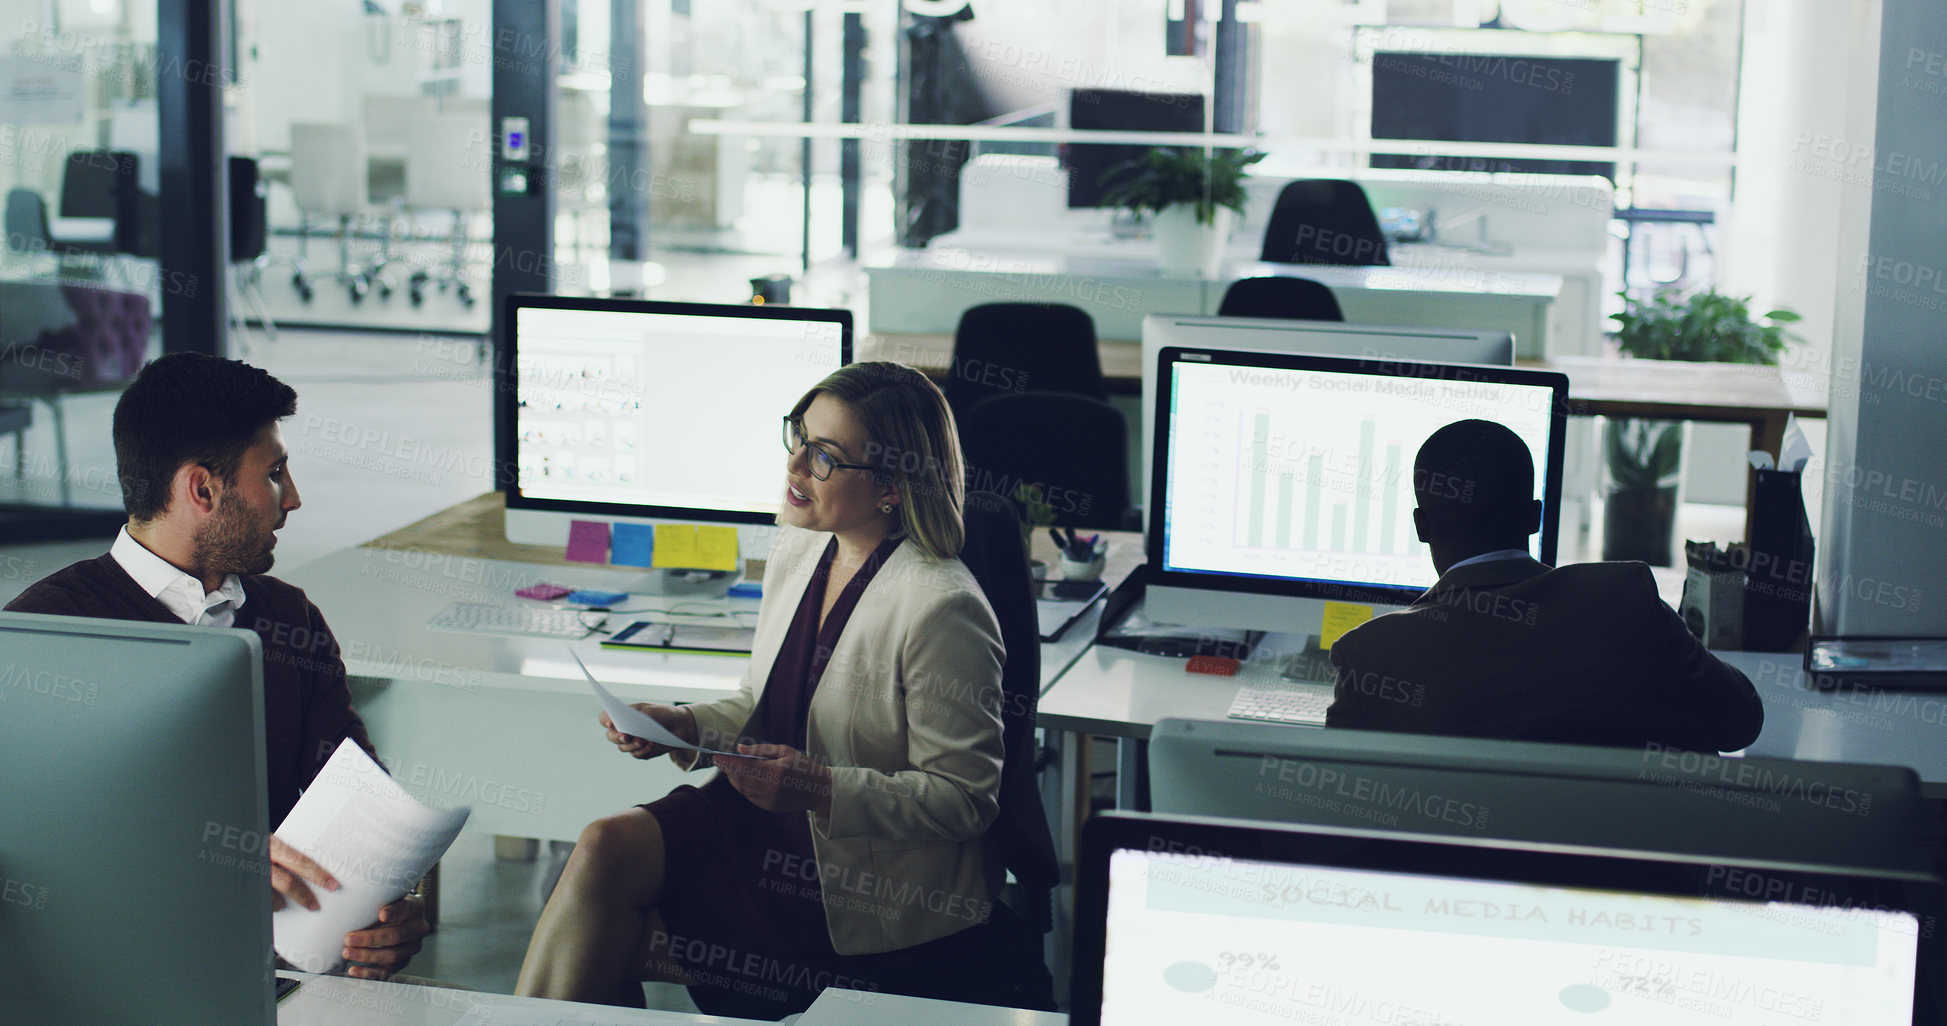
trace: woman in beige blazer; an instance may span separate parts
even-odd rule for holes
[[[890,362],[841,368],[809,392],[786,417],[781,529],[768,559],[752,660],[737,693],[720,701],[679,707],[638,706],[693,745],[743,753],[714,759],[719,777],[586,827],[535,930],[517,993],[640,1006],[642,977],[673,977],[801,1006],[827,985],[870,990],[944,964],[963,969],[986,939],[1004,870],[985,835],[996,816],[1003,757],[1000,710],[1003,649],[993,612],[957,554],[962,546],[963,474],[953,419],[938,388],[916,371]],[[713,763],[616,731],[604,714],[609,740],[636,759],[668,754],[689,770]]]

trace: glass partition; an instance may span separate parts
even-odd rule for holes
[[[160,353],[163,306],[188,286],[161,273],[157,258],[160,208],[157,76],[185,73],[172,55],[158,53],[155,5],[109,0],[80,4],[0,0],[0,17],[8,42],[0,46],[0,190],[5,192],[5,251],[0,256],[0,533],[21,540],[93,530],[110,533],[122,507],[109,428],[115,398],[146,360]]]

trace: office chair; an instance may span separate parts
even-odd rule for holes
[[[1039,624],[1021,519],[1012,501],[994,492],[976,491],[967,494],[964,505],[966,537],[960,557],[978,582],[996,616],[1008,656],[1003,671],[1003,733],[1005,752],[999,816],[990,831],[1021,891],[1021,915],[1041,934],[1052,928],[1052,890],[1060,883],[1057,859],[1036,779],[1039,751],[1034,735],[1040,687]]]
[[[350,253],[350,237],[354,219],[368,214],[368,170],[364,136],[359,125],[299,122],[291,125],[292,152],[290,182],[300,217],[300,250],[291,282],[306,303],[314,296],[311,277],[306,270],[311,217],[337,218],[339,247],[338,265],[329,278],[345,286],[353,303],[361,301],[372,285],[363,267],[354,266]]]
[[[977,305],[962,313],[955,335],[953,359],[943,390],[966,439],[966,419],[974,403],[991,396],[1028,390],[1069,393],[1099,399],[1107,397],[1092,320],[1086,312],[1072,305],[1006,302]]]
[[[1387,244],[1363,188],[1353,181],[1330,179],[1293,180],[1281,190],[1266,229],[1261,257],[1265,262],[1362,266],[1390,266]]]
[[[1037,518],[1030,507],[1030,520],[1052,518],[1053,525],[1112,530],[1131,529],[1130,490],[1126,448],[1126,425],[1121,413],[1103,399],[1052,392],[1030,391],[989,397],[974,404],[966,420],[965,443],[970,482],[1003,488],[1019,504],[1018,486],[1039,486],[1043,517]]]
[[[33,424],[33,407],[27,403],[0,403],[0,437],[13,436],[16,485],[24,478],[26,469],[24,441],[25,433]]]
[[[400,220],[409,226],[411,222],[405,215],[405,166],[415,121],[438,113],[439,98],[408,93],[404,95],[368,95],[363,98],[363,126],[365,135],[371,196],[382,222],[381,251],[365,265],[364,270],[372,287],[382,299],[389,298],[395,288],[389,267],[406,260],[392,251],[394,220]]]
[[[138,161],[136,154],[109,150],[87,150],[70,153],[64,166],[59,209],[61,218],[112,220],[112,238],[99,243],[67,242],[57,237],[55,242],[99,253],[137,253],[140,243]]]
[[[0,348],[15,356],[0,363],[0,407],[43,404],[51,416],[61,506],[71,505],[74,474],[70,473],[68,438],[65,429],[65,403],[70,396],[119,391],[138,374],[145,361],[154,329],[149,298],[144,293],[111,289],[99,284],[58,281],[0,281]]]
[[[276,327],[263,296],[260,284],[263,271],[270,263],[267,253],[268,229],[267,183],[261,178],[258,162],[250,157],[228,156],[230,233],[230,286],[241,302],[231,305],[230,315],[232,330],[244,356],[248,357],[247,334],[242,300],[253,306],[268,340],[275,341]]]
[[[450,210],[453,214],[450,255],[444,268],[436,272],[422,268],[414,271],[407,288],[414,307],[423,304],[427,284],[436,284],[441,293],[451,286],[463,306],[471,307],[475,301],[465,276],[469,218],[475,212],[489,210],[493,204],[486,156],[490,155],[482,140],[489,138],[484,125],[466,114],[440,114],[414,120],[407,149],[405,204],[415,215],[424,210]]]
[[[1268,276],[1240,279],[1229,286],[1217,312],[1219,316],[1328,321],[1344,321],[1344,316],[1333,292],[1319,281],[1297,277]]]

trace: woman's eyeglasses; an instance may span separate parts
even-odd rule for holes
[[[829,479],[834,471],[841,469],[874,470],[870,465],[841,462],[821,445],[806,438],[802,422],[797,418],[788,415],[783,418],[784,424],[784,443],[788,454],[794,455],[802,448],[808,447],[810,451],[808,462],[813,477],[821,481]]]

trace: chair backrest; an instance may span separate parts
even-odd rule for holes
[[[487,122],[464,114],[441,114],[414,119],[406,153],[406,204],[416,209],[472,211],[491,207],[491,142]]]
[[[369,204],[367,156],[363,131],[359,126],[334,123],[299,123],[291,125],[291,160],[290,179],[296,205],[304,214],[351,216],[363,213]]]
[[[1130,494],[1126,447],[1127,426],[1120,412],[1103,399],[1061,393],[1029,391],[990,397],[975,403],[968,415],[965,436],[969,479],[979,487],[992,483],[1013,498],[1017,485],[1038,485],[1056,525],[1114,530],[1127,528]]]
[[[110,150],[78,150],[69,154],[63,170],[60,215],[67,218],[109,218],[115,221],[115,245],[119,252],[136,252],[139,238],[139,160],[134,153]]]
[[[1363,188],[1356,182],[1333,179],[1311,179],[1291,182],[1281,190],[1265,233],[1261,259],[1268,262],[1369,266],[1390,265],[1386,242]]]
[[[7,250],[17,253],[40,253],[48,251],[51,245],[45,200],[36,190],[16,187],[7,192],[4,220]]]
[[[966,538],[960,557],[979,584],[997,618],[1007,655],[1002,675],[1004,760],[998,817],[989,832],[1018,883],[1035,894],[1034,908],[1021,911],[1044,932],[1049,926],[1046,896],[1059,882],[1058,863],[1037,783],[1035,730],[1040,686],[1039,626],[1026,548],[1014,504],[993,492],[973,491],[966,496],[964,510]]]
[[[980,304],[963,311],[956,331],[953,360],[943,390],[957,418],[963,422],[974,403],[990,396],[1027,390],[1063,392],[1103,399],[1107,396],[1093,322],[1087,312],[1068,304],[1007,303]]]
[[[1306,278],[1270,276],[1240,279],[1229,286],[1217,312],[1221,316],[1330,321],[1344,321],[1344,316],[1333,292],[1322,283]]]
[[[363,123],[368,153],[397,157],[408,151],[413,121],[438,113],[438,101],[435,97],[419,95],[368,95],[363,98]]]
[[[266,184],[261,177],[258,162],[253,157],[231,156],[227,158],[229,181],[228,212],[230,227],[230,258],[233,263],[250,262],[264,254],[267,244],[267,195]]]

